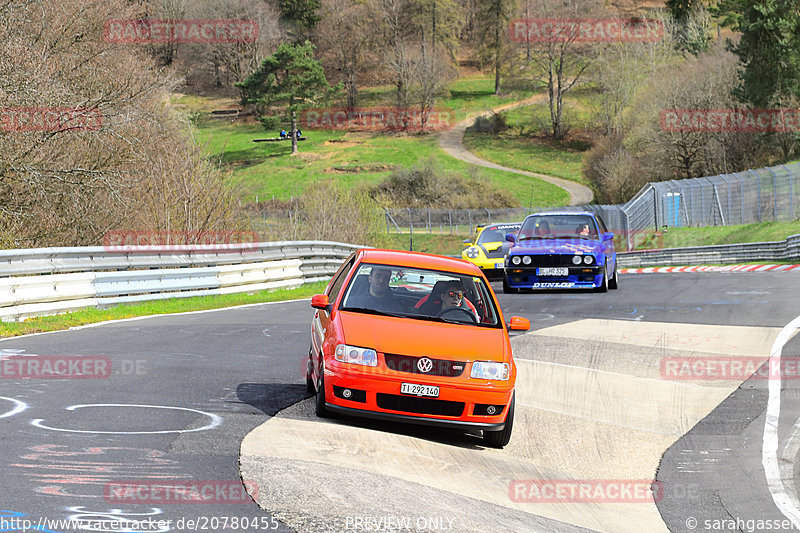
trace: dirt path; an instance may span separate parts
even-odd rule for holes
[[[477,116],[483,116],[502,111],[532,104],[544,99],[545,95],[538,95],[527,99],[507,104],[472,115],[458,123],[450,129],[443,132],[439,138],[439,146],[450,155],[465,162],[475,165],[514,173],[543,180],[555,185],[567,191],[570,197],[570,205],[580,205],[590,203],[594,197],[591,189],[583,185],[557,177],[506,167],[480,158],[465,148],[463,144],[463,138],[466,130],[473,122]]]

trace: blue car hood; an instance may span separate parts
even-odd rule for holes
[[[537,240],[523,241],[514,245],[511,249],[509,254],[573,254],[577,253],[588,254],[603,254],[604,246],[599,241],[580,239],[535,239]]]

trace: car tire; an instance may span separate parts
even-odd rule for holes
[[[507,294],[510,294],[517,293],[519,289],[513,288],[508,284],[507,279],[504,275],[503,280],[503,292]]]
[[[313,379],[313,376],[311,371],[312,367],[312,350],[310,347],[309,354],[309,358],[307,359],[306,380],[306,389],[309,394],[315,394],[316,390]]]
[[[619,288],[619,284],[618,271],[617,265],[615,265],[614,275],[609,281],[608,285],[609,289],[615,290]]]
[[[603,267],[602,274],[602,281],[600,285],[594,289],[598,292],[604,293],[608,291],[609,287],[608,273],[607,269],[607,265]]]
[[[515,395],[512,395],[512,400],[511,400],[506,418],[504,430],[496,431],[483,430],[483,440],[485,445],[494,448],[503,448],[510,440],[513,428],[515,405]]]
[[[324,372],[323,368],[320,368],[319,375],[317,381],[317,387],[315,401],[315,413],[317,417],[324,418],[328,418],[329,414],[326,408],[325,386],[324,381]]]

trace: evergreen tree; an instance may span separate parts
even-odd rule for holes
[[[314,46],[306,40],[305,44],[283,44],[278,47],[274,54],[264,59],[260,67],[245,80],[235,85],[240,91],[242,104],[255,106],[259,113],[269,113],[272,106],[283,106],[291,119],[292,154],[297,153],[297,115],[299,111],[313,106],[329,98],[339,87],[331,88],[325,76],[321,63],[314,58]],[[268,128],[273,127],[271,121],[262,119],[262,123]]]

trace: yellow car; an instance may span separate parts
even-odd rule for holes
[[[505,234],[510,233],[516,234],[522,223],[501,223],[476,227],[477,237],[474,244],[468,239],[463,241],[465,248],[462,252],[462,259],[472,262],[482,270],[488,278],[503,278],[504,258],[512,244],[505,240]]]

